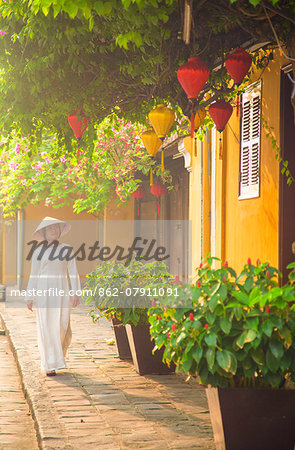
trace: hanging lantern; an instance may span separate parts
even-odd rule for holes
[[[216,127],[220,134],[220,135],[219,158],[222,159],[222,143],[221,134],[225,127],[232,114],[233,110],[233,108],[230,103],[229,103],[224,100],[217,100],[217,101],[211,104],[209,108],[209,113],[216,126]]]
[[[159,207],[160,197],[163,195],[167,192],[167,189],[165,185],[159,182],[156,182],[151,188],[151,193],[157,197],[157,205],[156,203],[157,211],[158,216],[160,212],[160,205]]]
[[[207,111],[203,108],[202,108],[198,110],[197,111],[195,115],[194,122],[194,131],[197,131],[200,126],[201,126],[204,121],[207,114]]]
[[[209,108],[209,113],[215,124],[218,131],[221,133],[224,129],[233,112],[233,109],[230,103],[229,103],[224,100],[217,100],[217,101],[211,104]]]
[[[149,119],[156,133],[161,141],[163,142],[166,136],[173,124],[175,120],[175,115],[174,111],[164,105],[159,105],[149,113]],[[161,170],[164,171],[164,153],[162,148],[161,163]]]
[[[164,105],[159,105],[149,113],[149,119],[159,139],[163,141],[173,124],[175,120],[175,114],[173,110],[169,108]]]
[[[140,199],[144,198],[146,193],[145,191],[142,187],[138,187],[135,191],[130,194],[136,199],[137,205],[137,215],[139,218],[139,209]]]
[[[162,144],[162,142],[158,137],[153,129],[150,129],[142,133],[141,138],[148,153],[150,157],[155,157],[155,156]]]
[[[188,99],[196,99],[208,80],[209,74],[209,70],[206,64],[198,56],[193,58],[189,58],[187,63],[183,64],[177,71],[177,76],[180,83],[187,95]]]
[[[243,80],[248,72],[251,66],[252,62],[252,56],[242,48],[239,48],[225,58],[225,65],[227,70],[229,74],[237,85],[240,85]]]
[[[88,122],[91,118],[84,116],[78,109],[74,111],[76,112],[71,113],[68,117],[68,121],[74,133],[77,140],[79,141],[81,138],[83,134],[88,127]]]
[[[206,64],[198,56],[193,58],[189,58],[188,62],[184,64],[178,69],[177,74],[178,79],[182,87],[187,95],[188,99],[196,99],[205,85],[208,79],[209,75],[209,70]],[[191,138],[194,138],[194,120],[195,116],[193,111],[191,117]]]
[[[153,129],[150,129],[142,133],[141,138],[148,153],[151,158],[154,158],[155,156],[162,144],[162,142],[157,135]],[[153,183],[153,172],[151,167],[150,172],[150,184],[152,187]]]

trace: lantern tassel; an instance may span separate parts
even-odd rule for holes
[[[161,214],[160,213],[160,208],[159,201],[158,199],[157,208],[157,215]]]
[[[150,173],[150,186],[153,186],[153,170],[151,166]]]
[[[164,152],[162,149],[161,156],[161,171],[163,172],[165,170],[164,163]]]
[[[237,99],[236,104],[237,102],[237,107],[236,116],[239,117],[240,102],[240,97],[238,93],[237,95]]]
[[[194,123],[195,115],[193,112],[191,115],[191,138],[194,138]]]
[[[137,199],[137,217],[139,217],[139,199]]]
[[[221,134],[220,132],[219,147],[219,159],[222,160],[223,158],[223,148]]]

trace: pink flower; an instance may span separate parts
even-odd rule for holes
[[[0,30],[0,34],[1,36],[6,34],[6,32],[2,30]]]
[[[67,160],[63,155],[60,159],[61,162],[66,162]]]
[[[19,165],[18,163],[10,163],[9,165],[12,170],[14,171],[18,169]]]
[[[20,145],[18,142],[15,147],[15,153],[18,155],[20,152]]]

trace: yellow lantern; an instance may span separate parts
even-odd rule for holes
[[[156,134],[154,130],[150,129],[142,133],[141,138],[148,153],[151,158],[154,158],[155,156],[162,144],[162,142]],[[153,183],[153,172],[151,167],[150,172],[150,184],[152,187]]]
[[[155,157],[156,154],[162,144],[162,142],[156,134],[154,130],[150,129],[142,133],[141,138],[148,153],[151,157]]]
[[[164,105],[159,105],[149,113],[149,119],[155,131],[159,138],[163,141],[173,124],[175,120],[175,115],[174,111]]]
[[[204,121],[205,118],[207,114],[207,112],[204,108],[200,108],[202,109],[197,110],[195,114],[194,125],[194,129],[195,131],[201,126]]]

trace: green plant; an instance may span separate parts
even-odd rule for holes
[[[266,263],[261,264],[258,260],[255,267],[249,260],[238,277],[226,261],[220,269],[212,269],[212,263],[215,258],[208,257],[206,264],[198,269],[198,280],[195,286],[185,285],[179,288],[179,298],[167,297],[162,304],[149,311],[150,330],[158,348],[165,346],[163,360],[172,361],[181,369],[191,375],[198,376],[201,384],[223,387],[281,387],[288,376],[293,382],[295,379],[295,304],[295,289],[291,281],[283,287],[279,286],[278,281],[280,274],[278,270]],[[295,264],[287,267],[294,268]]]
[[[0,146],[0,203],[5,217],[13,216],[16,209],[22,209],[28,204],[38,204],[43,201],[48,206],[61,207],[72,202],[74,212],[79,213],[83,211],[94,213],[102,211],[110,199],[115,197],[119,203],[126,202],[134,190],[140,185],[141,181],[136,174],[141,173],[147,176],[151,166],[164,183],[170,182],[169,171],[161,172],[161,165],[151,160],[140,139],[140,135],[145,128],[137,124],[132,124],[123,120],[112,114],[96,126],[92,144],[87,148],[77,147],[77,143],[73,141],[73,148],[66,148],[63,140],[59,140],[56,136],[43,132],[43,138],[41,143],[36,142],[31,136],[22,136],[13,131],[7,136],[2,135]]]
[[[167,270],[165,263],[154,261],[150,263],[146,263],[136,258],[133,254],[133,257],[126,260],[126,262],[108,261],[104,261],[94,271],[87,275],[87,281],[84,287],[84,299],[86,304],[94,304],[94,308],[91,312],[91,316],[95,322],[100,316],[105,316],[110,320],[114,315],[125,324],[130,323],[134,325],[141,323],[147,323],[147,310],[151,307],[154,296],[158,294],[158,288],[171,289],[173,279]]]

